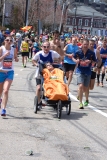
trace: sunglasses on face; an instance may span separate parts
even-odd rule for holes
[[[42,46],[45,48],[49,48],[51,46]]]
[[[9,39],[7,39],[4,41],[11,42],[13,41]]]

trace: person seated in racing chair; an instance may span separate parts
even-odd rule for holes
[[[52,64],[49,62],[45,64],[46,68],[45,69],[44,68],[42,72],[44,81],[43,83],[44,93],[45,97],[48,97],[50,101],[51,100],[59,100],[59,99],[63,101],[69,100],[68,99],[69,90],[67,84],[64,83],[64,71],[62,69],[58,68],[54,68]]]

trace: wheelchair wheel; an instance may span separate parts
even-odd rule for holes
[[[59,100],[57,106],[57,115],[58,119],[60,119],[62,114],[62,104],[61,100]]]
[[[38,98],[39,97],[35,96],[34,101],[34,113],[37,113],[38,107]]]
[[[71,103],[69,103],[66,107],[66,111],[67,115],[70,115],[71,109]]]

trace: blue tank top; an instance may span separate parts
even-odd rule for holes
[[[66,53],[69,54],[75,53],[74,54],[74,56],[77,51],[78,51],[79,47],[75,45],[69,44],[68,43]],[[64,59],[64,63],[72,64],[76,64],[74,61],[67,56],[65,56]]]
[[[107,47],[106,49],[102,48],[101,47],[100,54],[107,54]],[[104,64],[107,58],[102,58],[102,61]]]
[[[39,49],[39,44],[36,42],[35,41],[34,46],[35,49],[38,53]]]
[[[52,52],[49,52],[48,56],[46,57],[43,56],[41,52],[40,57],[40,62],[38,63],[43,63],[43,64],[48,62],[53,63],[52,54]]]

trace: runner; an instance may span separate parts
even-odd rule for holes
[[[92,60],[93,62],[97,62],[96,61],[95,53],[89,49],[88,50],[89,45],[89,41],[88,39],[84,39],[83,41],[82,48],[81,50],[77,51],[72,59],[78,64],[77,69],[77,83],[79,86],[79,99],[80,103],[79,107],[80,109],[84,109],[82,101],[83,96],[83,92],[87,93],[86,94],[86,99],[88,99],[88,95],[87,92],[90,81],[91,75],[91,64]]]
[[[26,68],[27,60],[27,59],[29,55],[29,43],[28,42],[29,40],[26,36],[23,42],[22,40],[21,46],[22,60],[22,65],[25,69]]]
[[[72,38],[72,43],[69,44],[65,46],[64,51],[65,51],[64,56],[65,54],[64,61],[64,66],[66,74],[66,76],[68,80],[68,86],[69,86],[72,80],[73,73],[75,68],[76,64],[72,59],[73,54],[74,54],[78,51],[79,47],[77,46],[77,42],[76,38]]]
[[[57,52],[50,50],[50,43],[48,42],[43,42],[42,51],[40,51],[37,53],[35,55],[32,60],[33,66],[34,64],[37,68],[39,63],[42,64],[48,62],[53,63],[55,58],[55,61],[57,58],[60,62],[60,56]],[[38,101],[39,105],[38,108],[41,108],[41,104],[43,104],[41,102],[40,95],[41,81],[39,74],[36,76],[36,82],[37,86],[36,91],[36,96],[38,96]]]
[[[17,53],[16,49],[15,49],[11,46],[12,40],[12,38],[10,37],[6,37],[5,41],[4,42],[5,44],[4,45],[0,47],[0,105],[2,109],[1,112],[1,116],[6,116],[6,107],[8,99],[8,95],[9,89],[12,83],[14,75],[13,60],[15,59],[16,62],[18,62]],[[2,100],[1,97],[1,96],[3,96]]]
[[[61,46],[59,35],[59,30],[58,32],[57,30],[53,32],[53,39],[54,40],[50,41],[50,49],[56,51],[62,58],[63,60],[64,52],[62,47],[61,49],[62,44]]]
[[[94,52],[97,60],[97,62],[95,63],[92,62],[92,66],[91,70],[92,68],[91,72],[91,76],[90,83],[88,89],[85,93],[86,97],[86,101],[84,102],[84,106],[87,106],[89,103],[89,98],[88,100],[89,94],[89,90],[93,90],[95,84],[96,72],[99,66],[101,66],[101,61],[102,63],[99,49],[94,49],[95,41],[93,40],[89,40],[89,49]]]
[[[38,39],[39,38],[35,37],[35,42],[33,44],[33,57],[38,51],[39,53],[40,47],[40,43],[39,45]]]
[[[77,44],[79,47],[80,48],[81,48],[83,41],[83,37],[82,37],[80,38],[79,39],[79,40]]]
[[[20,48],[22,40],[22,36],[19,30],[16,34],[17,44],[18,49],[17,47],[18,51],[18,54],[20,52]]]
[[[100,50],[101,57],[102,59],[102,63],[100,67],[97,72],[97,86],[101,85],[99,86],[103,87],[103,82],[105,75],[105,65],[107,57],[107,39],[104,39],[103,42],[102,46]],[[99,79],[100,77],[100,71],[102,71],[101,84]]]

